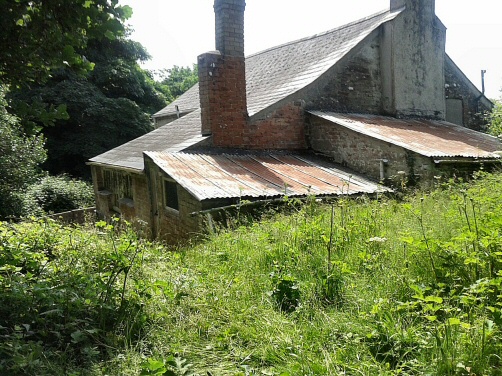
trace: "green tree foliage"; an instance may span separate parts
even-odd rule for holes
[[[138,65],[138,61],[142,62],[150,59],[150,56],[142,45],[137,42],[123,38],[112,40],[94,40],[90,41],[86,52],[90,59],[96,63],[94,70],[90,73],[89,80],[105,95],[110,98],[127,98],[137,103],[144,112],[150,114],[157,111],[166,104],[165,96],[158,90],[157,85],[149,72],[143,69]]]
[[[12,216],[19,216],[22,211],[22,201],[21,192],[31,183],[35,181],[40,174],[39,164],[43,162],[46,158],[46,154],[44,148],[44,140],[42,136],[25,136],[21,131],[19,124],[19,119],[9,114],[6,110],[6,103],[4,97],[4,89],[0,85],[0,195],[0,219],[4,219]]]
[[[502,135],[502,99],[494,101],[495,105],[495,106],[490,116],[490,123],[489,127],[488,132],[493,135],[496,136]]]
[[[49,108],[65,107],[69,117],[55,121],[53,127],[44,127],[44,133],[47,139],[48,159],[44,167],[53,174],[67,173],[77,177],[89,178],[89,169],[85,164],[89,159],[146,133],[152,129],[150,114],[162,108],[166,103],[163,95],[156,89],[156,85],[150,75],[138,65],[138,61],[150,58],[146,51],[139,43],[122,38],[111,39],[90,40],[85,54],[96,63],[93,71],[84,77],[76,74],[68,69],[61,69],[53,73],[53,77],[46,84],[28,92],[24,91],[17,93],[13,101],[19,103],[42,103]],[[24,121],[25,128],[34,129],[33,118]]]
[[[184,93],[198,82],[198,67],[194,63],[193,68],[175,66],[169,69],[165,69],[160,71],[161,80],[160,81],[161,89],[169,103],[171,102]]]
[[[111,39],[124,34],[124,27],[122,22],[132,14],[131,8],[127,6],[118,6],[118,0],[75,0],[55,1],[33,0],[0,0],[0,8],[3,12],[0,21],[0,83],[15,86],[26,86],[42,82],[49,78],[53,69],[62,66],[67,66],[82,72],[92,69],[92,62],[81,53],[86,45],[89,39],[105,37]]]

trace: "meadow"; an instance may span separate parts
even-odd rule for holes
[[[434,189],[382,197],[343,197],[333,202],[313,197],[302,203],[286,197],[282,210],[264,213],[260,221],[241,216],[231,229],[223,229],[185,247],[174,248],[148,241],[119,221],[70,228],[49,220],[28,221],[20,224],[0,223],[0,374],[5,375],[425,375],[502,375],[502,174],[478,173],[471,182],[438,181]]]

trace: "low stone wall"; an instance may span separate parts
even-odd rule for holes
[[[66,224],[83,224],[87,221],[92,220],[94,221],[96,217],[96,210],[95,206],[90,208],[78,209],[65,212],[48,215],[47,217],[55,220],[60,221]]]

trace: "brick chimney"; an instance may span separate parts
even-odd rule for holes
[[[202,122],[202,135],[212,135],[213,146],[221,147],[240,147],[243,143],[243,134],[248,118],[246,92],[244,45],[244,20],[245,0],[215,0],[214,6],[215,14],[216,47],[217,51],[209,52],[198,56],[200,102]]]
[[[446,28],[435,15],[435,0],[390,0],[390,11],[397,11],[406,8],[394,21],[384,24],[382,41],[381,58],[383,93],[383,112],[399,117],[418,117],[438,119],[445,119],[444,65]]]

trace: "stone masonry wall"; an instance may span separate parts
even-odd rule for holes
[[[132,184],[132,197],[117,197],[116,201],[119,212],[115,211],[112,205],[112,199],[113,195],[119,195],[118,191],[125,191],[119,187],[106,187],[104,179],[104,169],[99,166],[91,166],[96,202],[96,211],[99,217],[107,219],[113,216],[120,216],[129,221],[141,220],[147,224],[151,223],[151,207],[148,186],[146,176],[139,174],[131,174],[125,171],[118,169],[114,171],[119,175],[124,177],[128,175]],[[127,184],[127,179],[122,179],[120,184]]]
[[[135,215],[136,218],[144,222],[149,224],[151,221],[151,203],[147,179],[145,175],[137,175],[133,177],[133,187]]]
[[[156,222],[153,226],[156,232],[155,237],[170,244],[176,244],[187,240],[195,234],[203,233],[199,216],[191,216],[192,213],[202,210],[202,206],[200,202],[181,186],[177,183],[178,206],[178,210],[167,207],[164,198],[164,183],[165,179],[171,179],[168,175],[162,171],[151,161],[147,161],[146,166],[149,176],[156,177],[150,181],[155,197],[154,217]]]
[[[486,131],[487,127],[487,123],[483,114],[491,111],[491,108],[484,106],[479,95],[470,87],[469,82],[466,82],[466,78],[462,76],[454,65],[447,61],[445,65],[445,90],[446,98],[451,99],[458,99],[462,101],[463,113],[463,126],[479,131]]]
[[[319,86],[309,92],[305,98],[307,108],[322,109],[336,112],[349,113],[364,113],[381,114],[381,94],[382,90],[381,86],[380,65],[380,37],[377,35],[369,40],[359,52],[348,60],[345,64],[337,65],[327,74],[325,79],[320,81],[325,86]]]
[[[336,162],[368,176],[376,180],[380,180],[380,160],[387,160],[384,169],[384,177],[396,183],[400,182],[405,176],[407,180],[428,180],[434,175],[434,168],[432,160],[395,145],[363,135],[312,115],[309,119],[310,137],[310,145],[313,150],[330,157]],[[406,172],[403,176],[401,172]]]

